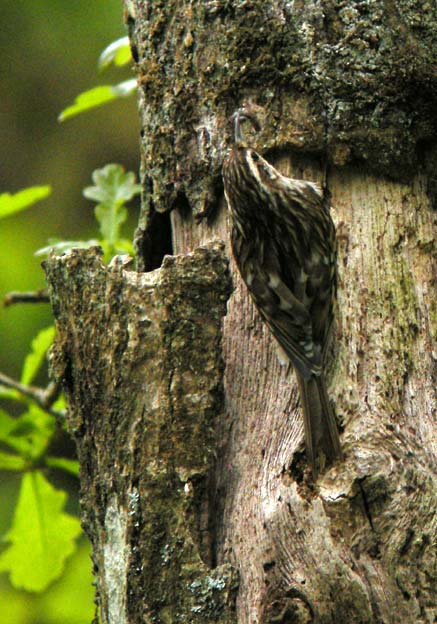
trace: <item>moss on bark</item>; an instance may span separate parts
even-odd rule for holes
[[[237,577],[229,564],[212,568],[210,519],[213,515],[207,488],[216,455],[216,429],[223,406],[221,322],[231,286],[222,244],[215,243],[186,256],[167,257],[160,270],[138,275],[121,259],[115,259],[109,268],[103,266],[95,250],[74,250],[62,257],[50,257],[45,266],[58,334],[51,359],[53,375],[62,382],[69,404],[67,424],[77,446],[81,469],[81,500],[83,525],[93,543],[93,560],[97,580],[100,620],[103,624],[212,622],[233,623]]]
[[[165,211],[188,199],[190,206],[198,212],[216,202],[220,169],[230,136],[229,115],[246,100],[257,108],[264,131],[253,140],[262,151],[281,150],[322,154],[334,165],[359,163],[369,170],[399,180],[409,178],[421,163],[429,170],[431,191],[436,184],[435,165],[437,159],[434,148],[437,124],[437,73],[435,63],[437,52],[437,5],[429,0],[350,0],[322,0],[283,2],[260,0],[196,0],[188,4],[174,0],[144,4],[135,0],[128,3],[132,39],[138,63],[143,129],[143,173],[148,191],[142,227],[146,227],[148,210]]]

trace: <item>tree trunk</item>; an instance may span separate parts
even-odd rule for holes
[[[144,199],[136,243],[139,274],[117,261],[105,270],[92,253],[80,251],[49,260],[46,267],[59,334],[53,357],[53,373],[63,379],[69,401],[69,427],[76,440],[81,463],[84,524],[93,544],[101,622],[105,624],[211,622],[247,624],[344,623],[422,624],[436,622],[436,398],[437,326],[434,192],[436,188],[437,10],[431,3],[404,0],[401,13],[394,2],[302,2],[206,0],[154,2],[126,0],[126,16],[139,75]],[[339,301],[329,391],[341,429],[345,458],[312,482],[305,463],[302,420],[295,378],[277,360],[274,342],[255,310],[231,260],[234,288],[220,329],[229,284],[223,249],[217,241],[224,240],[229,258],[228,220],[222,195],[220,167],[230,142],[229,116],[244,103],[252,105],[262,123],[262,133],[250,136],[254,146],[285,174],[320,182],[331,199],[339,244]]]

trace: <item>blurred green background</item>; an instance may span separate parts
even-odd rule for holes
[[[1,0],[2,22],[0,29],[0,64],[1,86],[0,109],[0,192],[14,192],[31,185],[50,184],[53,188],[52,196],[24,212],[0,221],[0,300],[10,290],[34,290],[45,285],[40,259],[33,255],[36,250],[46,245],[48,238],[75,240],[97,237],[98,233],[93,214],[93,204],[82,196],[82,188],[91,185],[91,172],[110,162],[116,162],[137,173],[139,166],[139,123],[135,98],[119,100],[59,124],[56,117],[80,93],[100,84],[114,84],[134,76],[132,70],[125,68],[107,70],[99,75],[96,62],[101,51],[112,41],[127,34],[122,20],[123,9],[121,0],[43,0],[31,1]],[[0,624],[84,624],[91,621],[94,612],[88,543],[83,539],[77,554],[69,561],[65,575],[44,594],[37,596],[13,590],[6,575],[0,575]],[[0,371],[19,379],[22,363],[32,339],[38,330],[51,324],[51,315],[48,305],[0,306]],[[8,530],[15,501],[19,476],[0,471],[0,536]],[[70,511],[77,510],[77,485],[73,479],[48,476],[56,486],[70,488]],[[123,234],[130,239],[139,213],[134,206]]]

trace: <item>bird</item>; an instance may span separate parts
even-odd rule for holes
[[[327,464],[343,457],[336,420],[328,395],[326,381],[326,364],[328,347],[332,330],[337,289],[337,251],[335,227],[321,189],[316,183],[284,176],[247,143],[242,133],[241,122],[249,120],[257,131],[261,128],[257,117],[247,107],[236,111],[232,117],[234,126],[234,143],[224,160],[222,174],[225,195],[231,218],[231,248],[240,274],[259,313],[295,370],[299,387],[303,414],[306,455],[314,480]]]

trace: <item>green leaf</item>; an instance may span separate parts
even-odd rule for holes
[[[94,201],[102,203],[114,204],[131,200],[133,197],[141,192],[141,185],[136,183],[135,173],[131,172],[125,173],[124,169],[121,165],[112,163],[94,171],[92,175],[94,186],[86,187],[83,192],[85,197]]]
[[[12,448],[22,456],[30,460],[34,460],[41,456],[46,449],[55,430],[55,418],[38,407],[31,405],[26,413],[17,418],[11,418],[4,414],[0,414],[0,440]]]
[[[49,245],[39,249],[33,254],[36,256],[45,256],[49,255],[53,251],[57,255],[61,255],[65,253],[73,248],[87,248],[95,246],[99,246],[100,242],[96,239],[92,239],[87,241],[60,241],[53,239],[49,240]]]
[[[60,412],[65,412],[66,408],[66,400],[64,395],[60,393],[60,395],[56,400],[52,407],[55,411]]]
[[[115,209],[114,205],[102,204],[97,205],[95,209],[95,215],[100,224],[100,230],[103,238],[109,242],[111,246],[117,237],[119,232],[120,227],[125,221],[128,215],[126,208],[122,207]]]
[[[0,441],[5,442],[9,437],[11,433],[15,427],[18,419],[13,418],[8,414],[4,410],[0,409]]]
[[[58,117],[58,121],[64,121],[69,118],[88,110],[102,105],[115,99],[115,94],[113,93],[112,86],[108,85],[95,87],[78,95],[73,104],[62,111]]]
[[[2,451],[0,451],[0,470],[6,470],[23,471],[26,466],[26,461],[21,457],[17,455],[13,455]]]
[[[14,194],[6,193],[0,194],[0,219],[16,213],[28,208],[35,203],[47,197],[51,192],[51,186],[33,186],[22,190]]]
[[[45,592],[39,596],[38,609],[33,608],[26,624],[31,624],[37,621],[46,624],[89,624],[93,619],[96,624],[102,621],[95,614],[94,602],[95,598],[91,561],[91,550],[89,542],[79,538],[76,551],[68,561],[61,578]],[[12,619],[1,624],[25,624],[24,618],[20,623]]]
[[[99,203],[95,209],[95,215],[100,224],[100,230],[103,238],[113,247],[115,242],[119,237],[120,227],[127,217],[127,211],[123,204],[127,201],[131,200],[134,196],[141,192],[141,185],[136,184],[135,175],[131,172],[126,173],[121,165],[115,164],[109,164],[101,169],[95,170],[92,175],[94,186],[88,187],[84,189],[83,193],[85,197]]]
[[[45,462],[48,467],[55,468],[59,469],[74,475],[75,476],[79,475],[79,461],[60,457],[47,457]]]
[[[9,571],[11,583],[17,588],[38,592],[45,590],[50,584],[62,574],[66,560],[74,551],[76,547],[74,540],[81,532],[79,520],[63,511],[67,496],[65,492],[54,489],[41,472],[35,471],[24,475],[11,529],[4,539],[11,544],[0,556],[0,572]]]
[[[133,94],[136,93],[138,85],[137,79],[130,79],[119,83],[116,85],[112,86],[112,90],[117,98],[128,97]]]
[[[19,392],[14,389],[6,387],[7,386],[0,385],[0,398],[19,402],[26,402],[26,399]]]
[[[125,239],[119,239],[115,241],[114,245],[116,254],[128,254],[134,257],[135,253],[135,252],[133,244],[131,240]]]
[[[127,97],[136,91],[137,85],[136,79],[131,79],[115,85],[104,85],[95,87],[78,95],[73,104],[62,111],[57,120],[64,121],[69,118],[88,110],[102,105],[110,101],[123,97]]]
[[[26,356],[22,370],[21,383],[28,385],[32,382],[40,368],[45,358],[47,351],[53,342],[55,330],[55,326],[51,326],[40,331],[31,343],[31,352]]]
[[[130,49],[129,38],[125,36],[114,41],[105,48],[101,54],[98,61],[99,69],[103,69],[113,63],[117,66],[122,66],[132,61],[131,51]]]

